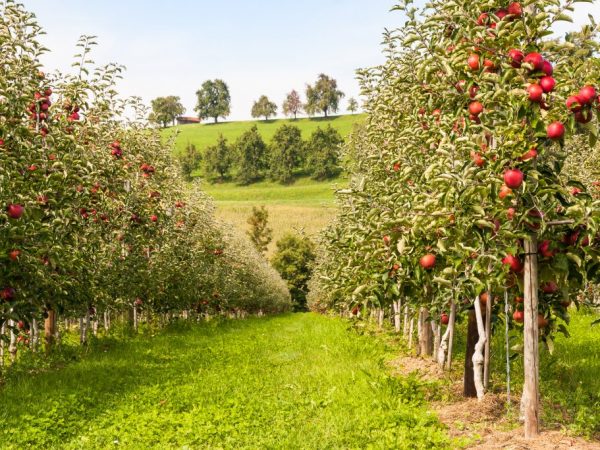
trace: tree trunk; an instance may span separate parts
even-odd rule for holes
[[[51,352],[53,347],[55,343],[56,321],[56,314],[54,310],[48,310],[47,312],[48,316],[45,320],[44,325],[44,331],[45,349],[46,353]]]
[[[408,348],[411,349],[413,348],[414,340],[414,322],[415,320],[413,316],[410,320],[409,330],[408,339]]]
[[[0,368],[5,366],[4,365],[5,341],[4,342],[5,327],[6,329],[5,322],[3,322],[0,328]]]
[[[472,358],[473,362],[474,381],[478,399],[480,402],[483,398],[485,393],[483,376],[484,354],[484,348],[487,337],[485,331],[484,319],[481,307],[481,303],[478,296],[475,301],[475,310],[478,334],[479,334],[479,338],[475,346],[475,350]]]
[[[400,313],[401,305],[399,300],[397,301],[393,301],[394,322],[394,325],[396,333],[399,333],[401,328],[401,320]]]
[[[437,323],[435,321],[431,321],[430,324],[432,330],[433,340],[433,351],[432,355],[434,359],[436,359],[438,355],[439,347],[440,349],[441,330],[441,326]]]
[[[33,353],[37,352],[37,349],[39,337],[38,323],[36,319],[32,318],[31,322],[30,333],[30,347]]]
[[[409,321],[409,309],[408,305],[404,307],[403,327],[403,335],[406,339],[408,337],[409,327],[410,326]]]
[[[538,292],[539,288],[537,258],[537,236],[534,235],[525,240],[524,298],[524,385],[521,403],[521,411],[524,421],[524,430],[526,439],[535,438],[539,433],[539,354],[538,301]]]
[[[433,351],[433,342],[432,329],[430,325],[428,320],[429,316],[429,311],[425,308],[421,308],[420,315],[420,323],[421,333],[419,337],[419,356],[431,356]]]
[[[507,404],[510,404],[511,400],[511,389],[510,366],[510,352],[509,329],[509,322],[510,312],[508,298],[508,292],[505,287],[504,294],[504,301],[505,305],[504,309],[505,313],[505,340],[506,362],[506,374],[507,396]]]
[[[385,313],[384,308],[381,307],[377,309],[378,328],[381,329],[383,328],[384,323]]]
[[[10,319],[8,323],[9,327],[9,334],[10,336],[9,347],[8,347],[11,363],[14,363],[16,361],[17,351],[17,336],[14,331],[14,328],[16,325],[15,321],[11,320]]]
[[[472,358],[475,351],[475,345],[479,339],[476,318],[474,310],[469,310],[468,315],[468,323],[467,336],[465,360],[464,377],[464,386],[463,393],[465,397],[477,397],[477,392],[475,388],[473,366]]]
[[[450,331],[449,335],[448,344],[447,358],[446,367],[447,370],[451,370],[453,351],[454,336],[456,316],[456,303],[453,301],[451,305],[451,310],[449,319],[449,323],[448,327]]]
[[[483,381],[485,390],[487,390],[489,385],[490,371],[490,361],[491,353],[490,355],[491,335],[491,324],[493,300],[492,293],[488,291],[488,301],[486,302],[485,319],[485,333],[486,337],[484,353],[484,376]]]

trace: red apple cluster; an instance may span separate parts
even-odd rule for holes
[[[600,112],[600,98],[594,86],[586,85],[579,90],[578,94],[568,97],[566,104],[567,108],[573,113],[576,121],[583,124],[590,122],[593,117],[593,109],[594,103],[596,103],[596,107]]]
[[[146,163],[144,163],[140,166],[140,170],[143,172],[142,175],[144,178],[148,178],[153,174],[155,173],[155,169],[153,166]]]
[[[120,142],[119,141],[115,141],[110,145],[111,151],[111,155],[118,159],[122,158],[123,153]]]

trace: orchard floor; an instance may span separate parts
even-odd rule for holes
[[[242,321],[216,321],[194,325],[181,324],[152,336],[141,336],[129,341],[104,338],[93,344],[86,354],[72,353],[74,362],[65,357],[61,366],[28,373],[18,370],[8,374],[0,393],[0,449],[66,449],[127,448],[134,449],[169,448],[203,449],[208,448],[331,449],[344,448],[419,449],[450,448],[456,446],[434,414],[427,410],[427,398],[432,391],[431,385],[412,376],[394,378],[384,362],[392,357],[391,349],[379,339],[360,335],[348,329],[348,324],[338,320],[310,314],[292,314],[271,318],[254,318]]]

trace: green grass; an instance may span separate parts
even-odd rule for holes
[[[107,341],[80,361],[37,375],[12,377],[0,393],[0,446],[4,449],[30,448],[59,449],[100,448],[162,449],[169,448],[271,448],[275,449],[400,448],[423,449],[448,448],[449,442],[437,419],[425,409],[425,385],[414,378],[391,378],[382,362],[390,352],[382,341],[350,332],[344,322],[311,314],[294,314],[280,317],[179,326],[153,337],[141,338],[126,343]]]
[[[265,181],[246,186],[240,186],[235,183],[212,184],[206,183],[202,186],[205,191],[215,199],[217,207],[216,216],[243,231],[248,230],[247,218],[251,215],[253,206],[265,205],[269,213],[269,225],[273,230],[273,240],[268,249],[268,256],[272,255],[277,240],[287,233],[296,233],[301,232],[314,238],[335,217],[336,209],[334,202],[334,190],[345,186],[346,180],[342,178],[321,182],[314,181],[309,178],[299,178],[294,184],[286,185]]]
[[[258,126],[258,130],[267,144],[271,140],[276,130],[283,124],[291,124],[299,127],[302,133],[303,140],[309,138],[311,133],[319,127],[325,128],[329,125],[338,130],[342,137],[347,137],[353,129],[354,124],[363,120],[365,116],[361,114],[352,115],[334,116],[327,118],[306,118],[295,120],[281,119],[283,120],[226,122],[215,124],[210,123],[195,125],[186,125],[169,128],[163,131],[163,137],[171,136],[176,131],[180,131],[175,142],[176,152],[182,151],[188,143],[194,144],[200,151],[217,142],[219,135],[223,134],[230,142],[234,142],[237,138],[254,125]]]

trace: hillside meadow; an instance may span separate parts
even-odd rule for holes
[[[265,142],[269,142],[278,128],[283,125],[294,125],[300,128],[303,139],[309,138],[311,133],[319,127],[323,128],[330,125],[334,128],[345,138],[349,135],[355,124],[364,120],[366,115],[360,114],[350,115],[333,116],[326,118],[303,118],[295,120],[288,119],[272,120],[224,122],[215,124],[207,123],[196,125],[184,125],[167,128],[162,131],[164,137],[168,137],[177,134],[175,141],[175,148],[176,154],[184,149],[186,145],[191,144],[195,145],[197,149],[203,151],[206,147],[215,144],[220,134],[232,142],[253,126],[256,125]]]

